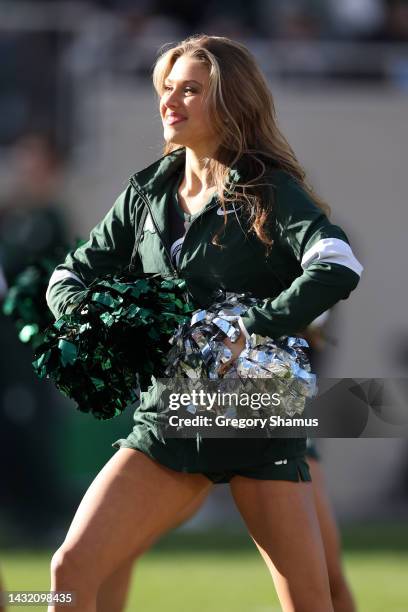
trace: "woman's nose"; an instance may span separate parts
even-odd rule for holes
[[[169,92],[164,102],[164,105],[169,107],[171,108],[175,107],[179,105],[179,97],[177,92],[173,91]]]

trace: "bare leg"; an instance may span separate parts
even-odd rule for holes
[[[329,582],[317,517],[314,505],[311,483],[252,479],[239,476],[235,476],[231,481],[231,488],[234,499],[251,535],[270,571],[284,612],[333,612],[330,596]]]
[[[329,577],[330,588],[333,606],[335,612],[354,612],[356,610],[352,595],[345,578],[341,564],[340,538],[333,512],[325,488],[323,471],[318,461],[307,458],[311,471],[312,477],[313,491],[318,519],[323,541]]]
[[[130,560],[125,562],[103,581],[98,591],[96,608],[97,612],[122,612],[125,608],[129,593],[132,575],[134,567],[134,561],[132,557]]]
[[[77,604],[70,609],[82,612],[96,612],[97,593],[102,583],[127,561],[141,553],[149,540],[153,540],[171,528],[186,506],[201,494],[211,488],[211,483],[204,475],[180,473],[162,466],[136,450],[123,448],[118,451],[103,468],[87,491],[76,513],[64,542],[53,558],[51,566],[51,590],[75,592]],[[60,606],[50,606],[49,612],[63,608]]]
[[[98,592],[97,601],[97,612],[122,612],[125,608],[127,598],[130,587],[131,579],[135,564],[136,559],[131,558],[127,561],[103,582]],[[183,509],[176,521],[170,528],[172,529],[180,525],[193,516],[200,507],[208,495],[209,490],[205,490]],[[156,538],[151,538],[145,544],[144,550],[138,556],[138,557],[154,545]]]
[[[356,610],[352,595],[344,575],[341,565],[340,540],[335,520],[329,500],[326,493],[323,472],[318,461],[307,458],[311,470],[313,482],[313,492],[320,529],[323,541],[329,578],[330,590],[334,612],[355,612]],[[100,590],[101,595],[98,599],[98,612],[120,612],[124,611],[126,595],[129,589],[131,576],[134,564],[132,559],[103,583]],[[182,523],[196,512],[207,496],[207,491],[185,509],[185,516],[181,518]],[[147,548],[154,544],[152,541]]]

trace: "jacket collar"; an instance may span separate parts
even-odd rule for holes
[[[184,165],[185,161],[185,148],[179,148],[156,161],[142,170],[132,175],[131,179],[137,183],[141,187],[148,197],[153,199],[158,194],[166,191],[169,179],[173,177],[175,173],[178,173]]]
[[[156,161],[140,171],[131,176],[131,180],[137,184],[144,192],[155,208],[155,203],[162,198],[168,191],[169,186],[175,179],[175,174],[179,174],[185,163],[185,147],[180,147]],[[230,170],[229,177],[229,181],[230,187],[241,181],[245,182],[247,159],[244,154]],[[268,169],[265,175],[272,179],[272,184],[276,179],[276,165],[267,157],[261,156],[268,167]],[[164,217],[166,213],[164,209],[161,211],[157,211],[163,218],[160,224],[164,226]]]
[[[185,161],[185,149],[182,147],[164,156],[142,170],[136,173],[131,177],[144,191],[148,197],[153,198],[159,193],[166,191],[169,180],[184,167]],[[230,184],[234,184],[242,179],[244,174],[243,169],[246,160],[240,159],[230,170]]]

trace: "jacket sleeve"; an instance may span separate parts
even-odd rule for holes
[[[323,212],[296,181],[290,177],[276,185],[275,193],[275,238],[286,252],[289,259],[295,257],[303,272],[293,282],[274,299],[265,299],[260,306],[251,307],[240,319],[241,330],[248,335],[254,333],[275,338],[295,334],[306,328],[314,319],[342,299],[346,299],[358,283],[363,268],[352,252],[347,236],[341,228],[331,223]]]
[[[135,237],[135,231],[134,220],[137,208],[140,204],[140,200],[136,196],[130,185],[124,190],[102,221],[92,229],[88,241],[77,249],[69,252],[63,264],[57,266],[50,279],[46,294],[47,305],[57,319],[63,315],[73,312],[85,295],[88,284],[97,277],[123,269],[130,263]]]

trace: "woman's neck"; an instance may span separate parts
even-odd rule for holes
[[[188,196],[194,196],[202,192],[210,191],[214,186],[211,178],[211,174],[209,166],[209,161],[213,154],[208,154],[199,153],[191,149],[186,147],[185,170],[185,174],[182,183],[183,192]]]

